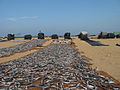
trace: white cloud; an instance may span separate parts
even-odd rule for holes
[[[33,17],[23,16],[25,17],[20,17],[20,19],[37,19],[39,17],[37,16],[31,16]]]
[[[30,19],[36,19],[40,17],[36,16],[30,16],[32,17],[28,16],[25,16],[16,18],[13,17],[6,19],[13,22],[16,22],[17,20]]]
[[[8,18],[9,21],[16,22],[18,20],[15,18]]]

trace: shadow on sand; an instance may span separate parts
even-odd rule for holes
[[[0,40],[0,42],[5,42],[9,40],[7,40]]]
[[[120,47],[120,44],[117,44],[115,45]]]
[[[103,44],[99,41],[89,40],[83,40],[92,46],[108,46],[110,45]]]

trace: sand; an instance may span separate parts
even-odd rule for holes
[[[86,56],[86,57],[92,59],[90,60],[93,64],[92,67],[95,68],[97,67],[97,70],[100,71],[104,71],[106,72],[117,80],[120,81],[120,47],[119,47],[115,45],[116,43],[120,44],[120,39],[93,39],[91,40],[99,41],[104,44],[108,44],[110,46],[92,46],[87,43],[86,42],[81,40],[77,38],[74,38],[73,41],[75,43],[76,47],[80,53],[81,55]]]

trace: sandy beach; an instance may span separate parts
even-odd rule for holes
[[[90,59],[90,63],[91,62],[93,63],[92,67],[95,68],[97,68],[98,71],[102,71],[106,72],[117,80],[120,81],[120,47],[119,47],[115,45],[116,43],[120,44],[120,39],[91,39],[95,41],[99,41],[103,44],[107,45],[109,46],[92,46],[86,42],[77,38],[78,37],[74,37],[72,41],[75,43],[75,46],[82,56],[84,56]],[[0,58],[0,63],[8,62],[8,61],[20,58],[32,53],[33,53],[43,48],[44,47],[49,46],[47,45],[51,44],[52,40],[50,40],[48,41],[41,46],[43,47],[36,47],[31,50],[26,51],[24,52],[16,53],[12,55],[5,57]],[[0,42],[0,48],[3,48],[12,46],[27,42],[28,41],[30,40],[24,41],[24,39],[23,38],[19,38],[14,41],[10,41]]]
[[[108,46],[92,46],[86,42],[81,40],[77,38],[74,38],[73,41],[75,43],[76,47],[80,53],[81,55],[85,56],[90,59],[90,60],[93,64],[92,66],[93,68],[97,68],[98,71],[104,71],[108,73],[110,75],[116,79],[120,81],[120,47],[119,47],[115,45],[116,43],[120,44],[120,39],[91,39],[95,41],[99,41],[103,44],[110,45]]]

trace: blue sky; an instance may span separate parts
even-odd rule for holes
[[[120,0],[0,0],[0,36],[3,36],[8,34],[9,33],[21,33],[21,35],[28,34],[36,35],[40,30],[46,34],[46,35],[50,35],[55,33],[61,35],[66,32],[70,32],[73,34],[77,34],[82,31],[86,31],[90,33],[91,34],[95,34],[101,32],[99,31],[113,32],[117,31],[116,32],[120,31]]]

